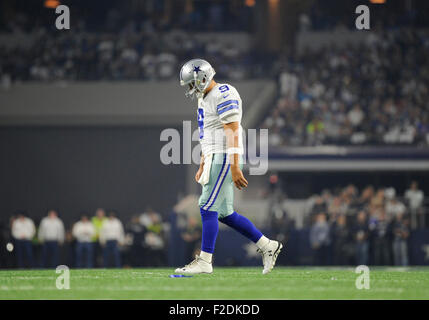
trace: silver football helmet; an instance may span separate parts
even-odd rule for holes
[[[180,74],[180,86],[186,86],[185,96],[192,99],[196,98],[202,98],[205,90],[208,86],[216,73],[212,66],[205,60],[201,59],[192,59],[184,64],[181,69]]]

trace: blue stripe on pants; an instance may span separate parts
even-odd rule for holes
[[[223,164],[216,182],[210,195],[207,201],[202,208],[206,209],[207,204],[210,203],[210,199],[212,198],[214,191],[215,193],[216,187],[217,185],[224,169],[226,162],[227,156],[225,153],[224,157]]]

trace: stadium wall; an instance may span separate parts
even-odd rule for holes
[[[16,84],[5,90],[0,90],[0,126],[32,125],[55,126],[104,126],[119,125],[168,126],[182,124],[183,120],[195,120],[196,104],[184,97],[184,91],[176,81],[161,81],[151,82],[129,81],[127,82],[113,82],[37,83]],[[240,81],[232,83],[239,91],[243,101],[244,108],[251,109],[256,104],[252,104],[267,85],[274,83],[274,81],[256,80]]]
[[[142,212],[149,206],[163,214],[168,213],[176,202],[179,193],[183,192],[185,183],[185,171],[181,165],[165,166],[159,160],[160,141],[158,137],[162,128],[120,127],[4,127],[0,129],[0,175],[1,179],[0,190],[2,200],[0,204],[0,220],[7,222],[13,212],[19,209],[28,211],[29,216],[37,222],[45,215],[48,208],[57,208],[68,229],[78,219],[81,211],[86,211],[92,216],[96,208],[101,207],[117,210],[120,218],[125,224],[133,214]]]

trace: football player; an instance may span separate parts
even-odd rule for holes
[[[199,199],[199,204],[202,221],[202,238],[201,251],[192,262],[181,268],[177,268],[174,272],[185,274],[213,273],[212,257],[218,232],[218,220],[234,229],[255,243],[262,256],[263,264],[263,275],[271,271],[282,248],[282,244],[274,240],[270,240],[257,229],[250,220],[236,212],[233,205],[234,193],[234,186],[240,190],[247,187],[248,183],[242,172],[242,162],[243,148],[241,120],[242,116],[242,102],[239,94],[235,88],[229,84],[216,83],[214,79],[215,72],[212,66],[206,61],[202,59],[193,59],[184,64],[180,72],[180,85],[186,88],[185,95],[192,99],[198,98],[198,115],[199,137],[202,152],[200,166],[194,179],[202,185],[202,193]]]

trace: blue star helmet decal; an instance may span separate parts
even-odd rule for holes
[[[198,74],[198,72],[200,72],[201,71],[200,66],[194,66],[194,70],[192,70]]]

